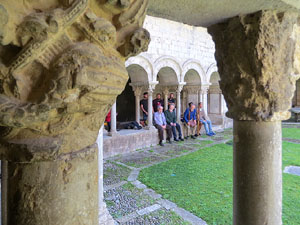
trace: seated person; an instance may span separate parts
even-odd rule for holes
[[[173,134],[174,140],[175,141],[184,141],[184,139],[182,137],[181,129],[180,125],[176,122],[176,114],[174,110],[175,109],[175,105],[176,104],[172,103],[169,105],[169,109],[165,111],[165,115],[167,124],[171,126]],[[179,139],[177,139],[176,130],[177,129],[179,137]]]
[[[208,136],[212,136],[216,134],[216,133],[212,131],[212,124],[204,109],[203,110],[202,105],[201,101],[198,105],[198,109],[197,110],[198,114],[197,116],[200,122],[204,125],[206,133]]]
[[[165,116],[163,112],[163,108],[162,106],[158,106],[158,108],[157,112],[154,113],[154,122],[155,126],[158,130],[159,134],[159,139],[160,139],[159,143],[161,146],[165,146],[164,145],[162,142],[164,138],[164,131],[166,128],[167,134],[167,140],[171,145],[172,130],[171,126],[167,124]]]
[[[186,109],[184,113],[184,119],[183,117],[185,127],[187,131],[186,134],[186,138],[187,140],[190,135],[192,139],[193,139],[197,138],[194,136],[196,129],[196,116],[197,112],[196,111],[195,106],[191,101],[189,104],[189,108]]]

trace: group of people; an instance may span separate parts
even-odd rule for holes
[[[159,144],[163,147],[164,131],[166,129],[167,136],[166,140],[170,143],[173,135],[174,141],[184,141],[183,136],[181,131],[181,127],[177,120],[176,114],[174,94],[172,92],[168,100],[168,109],[164,112],[164,102],[159,93],[158,93],[153,101],[152,105],[154,113],[154,125],[158,130],[160,139]],[[182,121],[186,130],[185,135],[186,140],[190,137],[193,139],[201,135],[200,132],[201,126],[204,125],[207,135],[210,136],[216,135],[215,134],[212,129],[212,124],[209,118],[206,113],[202,107],[202,102],[199,103],[197,109],[194,103],[190,101],[189,106],[185,111]],[[143,121],[146,122],[148,117],[148,93],[144,92],[144,97],[140,102],[141,109],[143,113]],[[178,139],[177,136],[177,131],[178,133]]]

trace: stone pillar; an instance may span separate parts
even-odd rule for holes
[[[156,84],[149,84],[148,91],[148,124],[147,129],[152,129],[154,128],[153,123],[153,93],[155,89]]]
[[[111,136],[113,136],[118,135],[117,128],[117,117],[116,102],[112,105],[111,112],[111,130],[108,135]]]
[[[234,205],[234,224],[240,225],[241,224],[263,224],[262,221],[268,221],[268,224],[281,224],[282,194],[282,148],[281,121],[268,122],[262,121],[244,121],[234,120],[234,136],[233,183],[233,189],[234,195],[233,199]]]
[[[181,119],[181,92],[183,88],[183,85],[178,85],[177,89],[176,90],[176,98],[177,102],[176,109],[177,122],[180,123]]]
[[[117,96],[123,91],[128,79],[128,73],[124,65],[126,59],[147,50],[150,39],[150,33],[141,26],[146,15],[148,0],[122,1],[74,0],[68,1],[33,1],[26,2],[16,1],[13,5],[8,1],[0,1],[0,29],[1,33],[0,48],[0,91],[0,159],[7,161],[7,194],[3,192],[7,200],[7,225],[99,225],[98,194],[98,152],[95,144],[100,127]],[[104,220],[99,224],[106,224]]]
[[[202,106],[206,113],[208,113],[208,93],[209,85],[203,85],[201,86],[202,102]]]
[[[136,122],[139,123],[140,123],[140,116],[141,112],[140,105],[140,97],[142,93],[142,88],[137,86],[133,86],[134,93],[135,97],[135,101],[136,113]]]
[[[282,225],[282,184],[281,151],[282,146],[281,131],[281,120],[289,119],[290,115],[288,111],[295,88],[294,84],[299,74],[299,51],[296,47],[296,42],[299,38],[299,26],[295,26],[299,20],[299,14],[290,12],[262,11],[249,15],[234,17],[222,23],[212,26],[208,30],[216,44],[216,57],[221,78],[220,85],[228,107],[227,117],[234,118],[234,148],[233,209],[233,225],[241,225],[268,224],[277,225]]]
[[[113,219],[109,213],[107,209],[106,204],[104,201],[104,190],[103,163],[103,125],[99,131],[99,134],[97,139],[98,151],[98,165],[99,177],[98,182],[99,188],[98,186],[99,200],[99,225],[114,225],[115,223]]]
[[[8,163],[8,186],[7,190],[8,200],[8,225],[22,224],[27,225],[38,225],[45,224],[54,225],[58,224],[73,225],[86,224],[91,225],[98,224],[98,159],[97,146],[93,145],[82,150],[76,153],[61,155],[61,158],[54,161],[45,161],[37,163],[11,162]]]
[[[169,91],[169,87],[164,87],[163,91],[164,101],[164,110],[167,110],[168,108],[168,101]]]

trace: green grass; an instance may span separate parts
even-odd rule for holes
[[[282,128],[282,134],[283,138],[287,138],[298,139],[300,140],[300,129],[298,128]]]
[[[232,223],[232,146],[224,144],[220,144],[207,148],[201,149],[193,153],[152,166],[141,171],[139,180],[157,192],[163,195],[163,197],[174,202],[180,207],[184,208],[203,219],[209,224],[227,225]],[[283,224],[290,225],[294,225],[299,224],[300,218],[300,177],[287,174],[283,174]],[[300,165],[300,145],[286,142],[283,142],[283,168],[288,165]]]

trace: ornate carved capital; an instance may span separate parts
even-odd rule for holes
[[[146,14],[148,0],[58,0],[46,1],[42,0],[30,1],[5,0],[0,2],[0,135],[2,148],[0,154],[5,159],[17,161],[50,160],[58,158],[63,154],[68,154],[94,144],[100,127],[116,96],[122,92],[128,79],[128,75],[124,65],[125,59],[146,50],[150,40],[150,34],[141,27]]]
[[[143,88],[140,86],[131,85],[133,89],[135,97],[136,96],[140,96],[142,94]]]
[[[216,57],[221,78],[220,85],[229,109],[226,116],[238,120],[247,120],[268,121],[283,120],[289,118],[290,114],[288,111],[291,105],[291,101],[295,88],[295,83],[296,77],[299,77],[299,47],[296,40],[299,36],[299,14],[292,12],[262,11],[250,15],[234,17],[225,22],[213,26],[208,29],[216,45]]]

